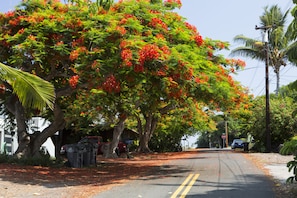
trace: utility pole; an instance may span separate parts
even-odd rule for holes
[[[265,44],[265,52],[266,56],[265,63],[265,77],[266,95],[266,152],[271,152],[271,138],[270,119],[270,111],[269,86],[269,52],[268,37],[268,33],[272,26],[267,26],[257,27],[256,25],[255,29],[257,30],[261,30],[264,32],[263,41]]]
[[[226,137],[225,144],[226,142],[226,146],[227,148],[229,143],[228,136],[228,125],[226,120],[225,125],[225,129]]]
[[[228,140],[228,127],[227,114],[225,117],[225,133],[226,137],[225,144],[226,142],[226,146],[227,148],[229,143]]]

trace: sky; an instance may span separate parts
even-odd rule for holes
[[[203,37],[207,37],[216,40],[226,41],[230,43],[230,50],[234,49],[240,45],[233,42],[233,38],[237,35],[242,34],[250,38],[262,40],[262,36],[261,31],[255,29],[256,25],[260,26],[260,21],[259,17],[263,14],[265,5],[266,6],[278,5],[283,12],[295,6],[291,0],[251,0],[245,1],[241,0],[209,0],[205,1],[199,0],[181,0],[183,5],[180,10],[176,10],[180,15],[186,18],[188,22],[195,26]],[[241,59],[246,62],[246,66],[244,70],[239,72],[234,78],[244,86],[249,88],[250,92],[256,96],[265,95],[265,64],[264,62],[252,60],[245,57],[232,57]],[[280,77],[280,86],[286,85],[291,82],[297,80],[297,67],[289,64],[287,66],[281,68]],[[13,10],[16,5],[22,1],[20,0],[0,0],[0,12],[5,12],[9,10]],[[271,68],[269,71],[269,76],[270,92],[274,91],[276,87],[276,79],[275,74]],[[223,51],[222,54],[229,58],[230,51]],[[291,15],[289,14],[287,26],[292,19]]]

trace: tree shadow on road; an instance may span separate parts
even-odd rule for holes
[[[186,197],[189,198],[197,198],[201,197],[206,198],[226,197],[227,198],[231,197],[248,198],[272,198],[276,197],[273,188],[273,182],[266,177],[267,176],[248,174],[250,175],[245,175],[240,179],[236,182],[228,183],[224,183],[210,182],[206,180],[197,180],[191,191]]]

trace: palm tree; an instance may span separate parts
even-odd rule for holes
[[[274,71],[276,74],[276,94],[278,94],[279,88],[280,74],[280,70],[281,66],[286,66],[286,62],[288,61],[288,53],[292,47],[289,41],[287,35],[286,37],[287,32],[285,32],[284,28],[289,10],[284,13],[282,13],[280,8],[276,5],[272,5],[269,10],[267,5],[264,9],[264,12],[262,16],[260,16],[260,24],[267,27],[271,26],[269,33],[268,43],[269,49],[268,53],[269,57],[268,65],[273,67]],[[265,61],[266,57],[266,51],[265,46],[263,42],[258,40],[249,38],[243,35],[237,35],[234,39],[235,42],[240,42],[244,44],[244,46],[241,46],[231,51],[231,55],[238,55],[248,57],[262,61]]]
[[[15,69],[4,64],[0,63],[0,78],[2,82],[8,83],[12,87],[13,91],[18,97],[20,101],[24,107],[31,107],[35,109],[42,110],[46,105],[52,109],[53,109],[55,98],[55,93],[54,86],[50,83],[36,76],[26,72],[19,70]]]

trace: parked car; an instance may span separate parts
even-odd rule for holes
[[[232,150],[233,149],[240,148],[244,148],[244,142],[240,139],[234,139],[231,145]]]
[[[87,136],[83,138],[77,143],[80,144],[84,144],[89,143],[98,144],[98,149],[97,154],[103,154],[102,152],[102,148],[103,146],[111,143],[112,142],[103,142],[102,137],[100,136]],[[118,147],[116,148],[116,152],[119,156],[122,153],[126,153],[127,151],[127,145],[124,143],[120,141],[118,144]],[[62,155],[66,154],[67,147],[71,144],[65,144],[67,145],[63,145],[60,150],[60,154]]]

